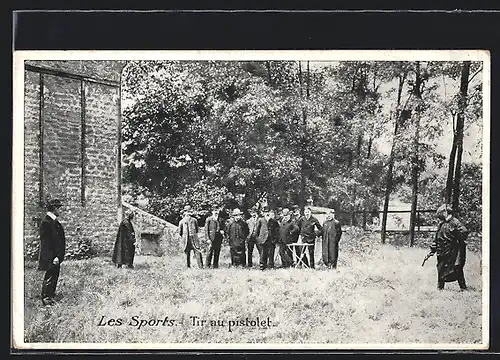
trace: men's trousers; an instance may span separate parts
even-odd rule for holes
[[[56,265],[52,265],[48,270],[47,268],[42,285],[42,289],[41,293],[42,299],[50,299],[54,298],[58,280],[60,272],[60,264]]]
[[[219,240],[214,240],[211,244],[208,250],[206,258],[206,264],[209,268],[211,266],[214,268],[218,268],[220,252],[221,250],[221,241]],[[213,264],[212,261],[212,257],[213,259]]]
[[[247,242],[247,263],[248,267],[252,267],[253,265],[253,256],[254,248],[256,245],[255,240],[253,239],[249,239]]]
[[[261,244],[257,243],[257,248],[259,252],[259,269],[261,270],[265,270],[268,266],[269,246],[269,242],[265,242]]]
[[[187,250],[186,251],[186,255],[187,267],[190,268],[191,266],[191,251],[193,251],[199,268],[203,268],[203,264],[202,255],[200,251],[193,249],[195,248],[191,248]]]
[[[268,252],[267,251],[268,259],[267,261],[269,269],[270,268],[274,268],[275,266],[274,260],[276,247],[276,244],[272,243],[271,242],[270,244],[268,240]]]
[[[313,243],[312,242],[312,246],[307,246],[309,258],[305,253],[303,256],[302,261],[309,267],[314,269],[315,267],[315,260],[314,256],[315,250],[315,244]]]
[[[287,244],[283,243],[280,246],[279,251],[282,267],[285,268],[290,267],[293,263],[292,251],[288,248]]]
[[[245,246],[243,243],[242,245],[230,247],[231,263],[234,266],[245,266],[246,264],[245,251]]]

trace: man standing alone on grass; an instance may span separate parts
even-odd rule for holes
[[[219,258],[221,247],[222,239],[221,228],[219,218],[219,208],[213,206],[212,211],[212,215],[206,219],[205,228],[205,238],[209,244],[209,248],[207,253],[206,262],[207,267],[218,268]],[[211,262],[213,257],[213,263]]]
[[[306,256],[303,260],[305,264],[309,267],[315,269],[315,260],[314,256],[315,246],[316,237],[321,235],[323,229],[318,220],[318,219],[312,216],[312,212],[310,207],[306,207],[304,210],[304,215],[299,221],[300,235],[302,238],[302,242],[313,245],[311,246],[307,246],[309,255],[309,261]]]
[[[112,260],[115,265],[120,269],[124,263],[129,268],[133,268],[133,264],[135,252],[135,240],[136,242],[134,227],[133,229],[132,221],[134,217],[134,212],[130,212],[126,218],[120,223],[117,234],[113,251]]]
[[[327,216],[324,224],[323,225],[322,248],[322,255],[323,261],[326,266],[331,269],[335,269],[337,265],[338,253],[338,247],[339,243],[342,233],[340,222],[335,219],[335,212],[331,211]]]
[[[248,225],[242,218],[243,213],[238,209],[234,209],[232,213],[232,218],[229,222],[227,226],[227,236],[229,241],[231,260],[231,264],[234,266],[245,266],[245,241],[248,235]]]
[[[295,235],[299,233],[299,229],[298,227],[291,217],[289,209],[285,208],[282,211],[282,216],[280,226],[280,250],[279,254],[281,259],[282,267],[285,268],[292,266],[293,262],[292,252],[287,245],[291,243],[295,242]]]
[[[442,205],[436,210],[436,215],[441,222],[438,227],[434,241],[430,248],[430,251],[426,259],[436,253],[437,255],[437,263],[438,281],[437,286],[439,290],[443,290],[446,282],[451,282],[458,281],[459,286],[463,291],[467,288],[464,276],[463,269],[466,259],[466,245],[465,241],[468,235],[468,230],[459,220],[452,216],[452,208],[448,205]]]
[[[203,263],[201,251],[201,248],[198,237],[198,227],[197,220],[191,216],[191,206],[184,206],[183,217],[180,221],[178,227],[178,233],[181,238],[183,245],[183,249],[186,254],[187,268],[191,268],[191,251],[193,251],[199,268],[203,268]]]
[[[65,235],[63,227],[57,219],[59,215],[59,210],[62,206],[60,199],[54,199],[47,204],[47,213],[40,226],[40,246],[38,264],[38,270],[46,270],[42,286],[41,294],[42,298],[42,303],[49,306],[54,304],[55,292],[60,272],[60,264],[63,262],[65,254]]]

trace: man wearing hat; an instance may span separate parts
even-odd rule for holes
[[[48,212],[40,225],[40,244],[38,266],[38,270],[45,270],[45,274],[41,290],[42,302],[45,305],[53,305],[55,293],[60,272],[60,264],[63,262],[65,254],[65,237],[64,230],[57,218],[59,216],[62,205],[60,199],[55,199],[48,202],[47,207]]]
[[[191,266],[191,251],[193,251],[199,268],[203,268],[203,263],[202,258],[201,249],[198,237],[198,227],[197,220],[191,216],[192,212],[191,207],[188,205],[184,207],[183,213],[183,217],[180,221],[178,227],[178,233],[181,237],[184,251],[186,254],[187,267],[190,268]]]
[[[335,211],[331,210],[327,215],[326,219],[323,225],[322,244],[322,258],[324,263],[328,268],[333,269],[337,268],[338,251],[338,247],[342,232],[341,226],[339,221],[335,219]]]
[[[247,266],[252,268],[253,264],[253,255],[254,249],[256,245],[255,232],[255,228],[258,218],[258,211],[254,206],[249,210],[251,217],[245,222],[247,222],[249,234],[248,234],[246,242],[247,244]]]
[[[132,221],[134,217],[134,212],[130,211],[127,216],[123,219],[118,228],[118,230],[113,251],[112,260],[115,265],[120,269],[124,264],[129,268],[133,268],[133,264],[135,252],[135,243],[136,241],[134,228],[132,224]]]
[[[259,253],[259,266],[260,270],[265,270],[268,266],[268,260],[270,244],[269,234],[268,217],[268,213],[269,209],[266,207],[264,207],[261,215],[258,219],[255,228],[255,234],[256,242]]]
[[[231,260],[232,266],[245,266],[246,259],[245,258],[245,241],[249,233],[247,224],[242,218],[243,213],[237,208],[232,211],[232,218],[227,227],[227,234],[229,241]]]
[[[468,235],[468,230],[459,220],[452,216],[452,208],[448,205],[441,205],[436,212],[436,216],[441,222],[438,227],[434,241],[430,247],[430,251],[427,258],[437,253],[437,263],[438,279],[437,286],[439,290],[444,289],[445,282],[452,282],[457,281],[462,290],[467,289],[463,271],[466,259],[466,245],[465,241]]]
[[[207,253],[206,262],[207,267],[218,268],[219,258],[221,248],[222,240],[222,232],[219,219],[219,213],[220,211],[218,207],[214,206],[212,208],[212,214],[206,219],[205,226],[205,238],[209,244],[209,248]],[[213,257],[213,263],[211,262]]]
[[[293,243],[297,243],[299,238],[300,233],[299,222],[301,218],[301,213],[300,206],[298,205],[293,205],[292,208],[291,214],[291,218],[292,222],[296,225],[299,230],[291,235],[293,240]],[[299,248],[295,248],[295,252],[297,257],[300,257],[301,253]]]
[[[273,209],[269,209],[267,213],[267,218],[269,234],[268,239],[268,268],[274,268],[275,266],[274,260],[275,256],[276,246],[279,245],[280,231],[280,227],[279,223],[276,219],[275,211]]]
[[[296,242],[295,237],[299,232],[299,229],[294,220],[292,219],[290,210],[287,208],[282,209],[282,216],[280,224],[280,240],[279,238],[280,246],[280,255],[282,267],[285,268],[290,267],[293,263],[293,259],[291,250],[287,246],[288,244]]]

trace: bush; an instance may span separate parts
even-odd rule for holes
[[[39,247],[40,243],[38,239],[36,239],[29,243],[26,243],[24,247],[24,255],[25,259],[33,260],[37,260],[38,259],[39,251]]]
[[[91,239],[84,237],[80,237],[76,243],[72,243],[67,246],[65,257],[67,259],[87,259],[92,257],[96,255],[96,252],[92,248]]]

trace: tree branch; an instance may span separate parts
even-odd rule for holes
[[[469,84],[475,76],[483,70],[481,66],[471,77],[470,76],[467,82],[467,84]]]

